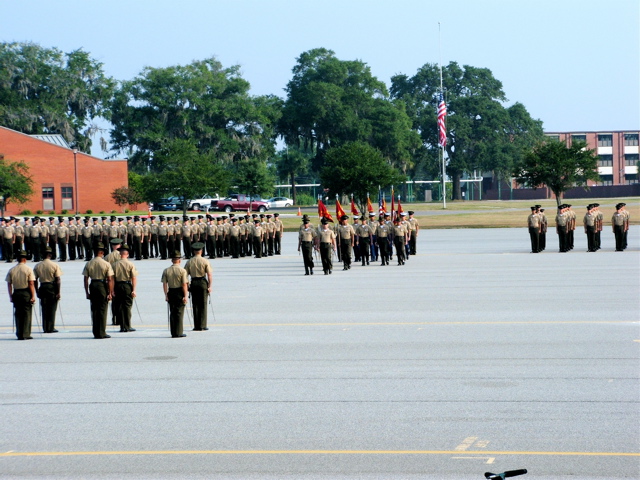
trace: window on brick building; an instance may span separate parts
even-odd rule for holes
[[[599,167],[609,167],[613,166],[613,155],[599,155],[598,164]]]
[[[572,140],[572,143],[574,143],[578,141],[586,143],[587,141],[586,135],[584,134],[576,134],[571,136]]]
[[[638,174],[625,174],[624,177],[624,183],[627,184],[634,184],[639,183],[638,178]]]
[[[639,136],[637,133],[633,134],[626,134],[625,132],[624,137],[624,145],[627,146],[638,146],[639,144]]]
[[[54,187],[43,187],[42,189],[43,209],[48,211],[55,210],[54,193]]]
[[[62,209],[70,210],[74,210],[73,201],[73,187],[66,186],[68,187],[61,187]]]
[[[555,141],[559,141],[560,139],[559,135],[546,135],[546,137],[550,140]]]
[[[598,141],[597,146],[600,147],[611,147],[613,144],[612,135],[610,134],[599,134],[598,137]]]
[[[613,175],[600,175],[600,179],[597,183],[598,186],[606,186],[613,185]]]
[[[635,166],[637,165],[640,158],[639,154],[625,154],[624,158],[625,160],[625,166]]]

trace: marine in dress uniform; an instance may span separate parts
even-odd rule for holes
[[[184,308],[187,303],[188,293],[188,279],[186,270],[180,266],[181,258],[181,253],[178,251],[171,251],[172,265],[163,271],[161,279],[165,296],[165,300],[168,304],[169,310],[169,326],[172,338],[187,337],[183,332],[183,324]]]
[[[332,255],[335,250],[336,252],[336,235],[328,226],[329,221],[325,218],[322,218],[321,225],[318,236],[319,247],[322,265],[324,274],[327,275],[332,273],[333,266],[332,261]]]
[[[136,294],[137,279],[138,273],[134,265],[129,259],[129,245],[122,244],[119,250],[121,259],[116,262],[113,268],[114,274],[114,303],[113,308],[116,312],[116,322],[120,327],[120,332],[131,332],[135,331],[131,324],[131,310]]]
[[[18,264],[11,268],[8,272],[5,279],[8,285],[9,300],[13,305],[13,311],[16,330],[16,335],[19,340],[28,340],[32,339],[31,333],[32,317],[32,307],[35,303],[36,299],[35,286],[35,277],[32,269],[26,265],[26,251],[20,251],[18,254]]]
[[[90,300],[91,310],[92,330],[95,339],[110,338],[106,331],[106,327],[108,303],[113,297],[114,287],[114,271],[110,264],[104,260],[104,244],[98,243],[96,257],[86,263],[83,272],[86,298]]]
[[[190,284],[189,289],[191,294],[191,298],[194,322],[194,331],[208,330],[207,323],[207,302],[212,289],[212,269],[210,263],[202,257],[202,252],[204,244],[197,242],[191,245],[193,252],[193,256],[189,259],[185,265],[185,269],[190,278]]]
[[[42,315],[42,326],[44,333],[55,333],[59,331],[55,327],[55,320],[58,303],[60,299],[61,283],[61,277],[63,273],[60,267],[57,263],[51,261],[51,251],[47,249],[45,259],[34,267],[34,273],[36,281],[36,289],[40,304]]]
[[[312,227],[308,221],[307,221],[299,233],[298,252],[302,251],[302,253],[305,271],[305,275],[313,275],[314,262],[313,261],[313,249],[316,248],[316,240],[317,234],[315,228]]]

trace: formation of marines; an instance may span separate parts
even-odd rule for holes
[[[415,255],[419,225],[413,211],[409,211],[407,215],[404,211],[391,220],[391,214],[383,213],[377,218],[372,212],[367,216],[354,216],[352,225],[348,223],[349,218],[346,214],[339,218],[339,223],[332,228],[328,227],[330,222],[327,218],[322,218],[318,228],[312,225],[308,216],[304,214],[299,232],[298,251],[302,253],[305,271],[305,275],[313,275],[313,251],[319,252],[324,275],[332,275],[334,254],[343,265],[343,270],[351,270],[353,252],[354,262],[360,262],[363,267],[380,259],[382,266],[388,265],[393,256],[394,246],[398,265],[404,265],[410,255]]]
[[[565,253],[574,249],[575,234],[577,219],[577,215],[570,204],[562,204],[557,207],[555,219],[556,232],[558,236],[559,248],[559,253]],[[584,232],[587,238],[587,252],[595,252],[601,249],[601,234],[604,223],[604,215],[598,203],[593,203],[586,206],[586,212],[583,218]],[[539,205],[533,205],[531,209],[531,213],[528,217],[527,221],[531,244],[531,253],[538,253],[546,249],[546,236],[548,225],[548,221],[543,208]],[[627,236],[630,216],[625,203],[619,203],[615,206],[616,210],[611,219],[612,228],[616,241],[616,251],[622,251],[627,248]]]
[[[166,259],[177,250],[187,259],[191,256],[191,243],[201,243],[205,244],[205,255],[212,259],[227,257],[238,258],[252,255],[259,258],[281,254],[281,242],[284,229],[278,213],[273,214],[231,215],[215,216],[211,215],[185,216],[163,216],[143,218],[138,216],[93,218],[74,216],[44,218],[37,217],[20,219],[13,217],[1,219],[2,249],[5,261],[11,263],[22,249],[26,251],[28,260],[39,261],[44,258],[47,247],[51,250],[51,259],[62,261],[82,259],[88,262],[97,255],[98,243],[108,244],[111,240],[118,239],[130,246],[131,257],[136,260],[155,258]]]

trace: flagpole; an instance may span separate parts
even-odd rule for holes
[[[446,180],[445,149],[444,145],[441,145],[442,167],[442,191],[443,205],[443,209],[446,209]],[[442,69],[441,46],[441,33],[440,22],[438,22],[439,32],[439,60],[440,82],[440,89],[442,100],[444,100],[443,81]]]

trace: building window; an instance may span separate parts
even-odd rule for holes
[[[613,155],[599,155],[598,166],[601,167],[609,167],[613,166]]]
[[[608,186],[613,185],[613,175],[600,175],[600,179],[597,183],[598,186]]]
[[[639,144],[639,136],[637,133],[631,134],[626,134],[625,132],[624,137],[624,145],[627,146],[638,146]]]
[[[55,209],[54,196],[54,187],[42,187],[43,210],[51,211]]]
[[[560,136],[558,135],[547,135],[547,138],[552,141],[560,141]]]
[[[612,135],[610,134],[599,134],[598,137],[598,141],[597,146],[600,147],[611,147],[613,144]]]
[[[577,141],[586,143],[587,142],[586,135],[584,134],[577,134],[571,136],[572,140],[572,143],[579,142]]]
[[[625,154],[624,156],[625,162],[625,166],[635,166],[637,165],[639,160],[640,160],[639,154]]]
[[[73,187],[61,187],[62,209],[71,210],[74,208],[73,203]]]
[[[624,183],[627,184],[634,184],[639,183],[638,180],[638,174],[625,174],[624,179]]]

